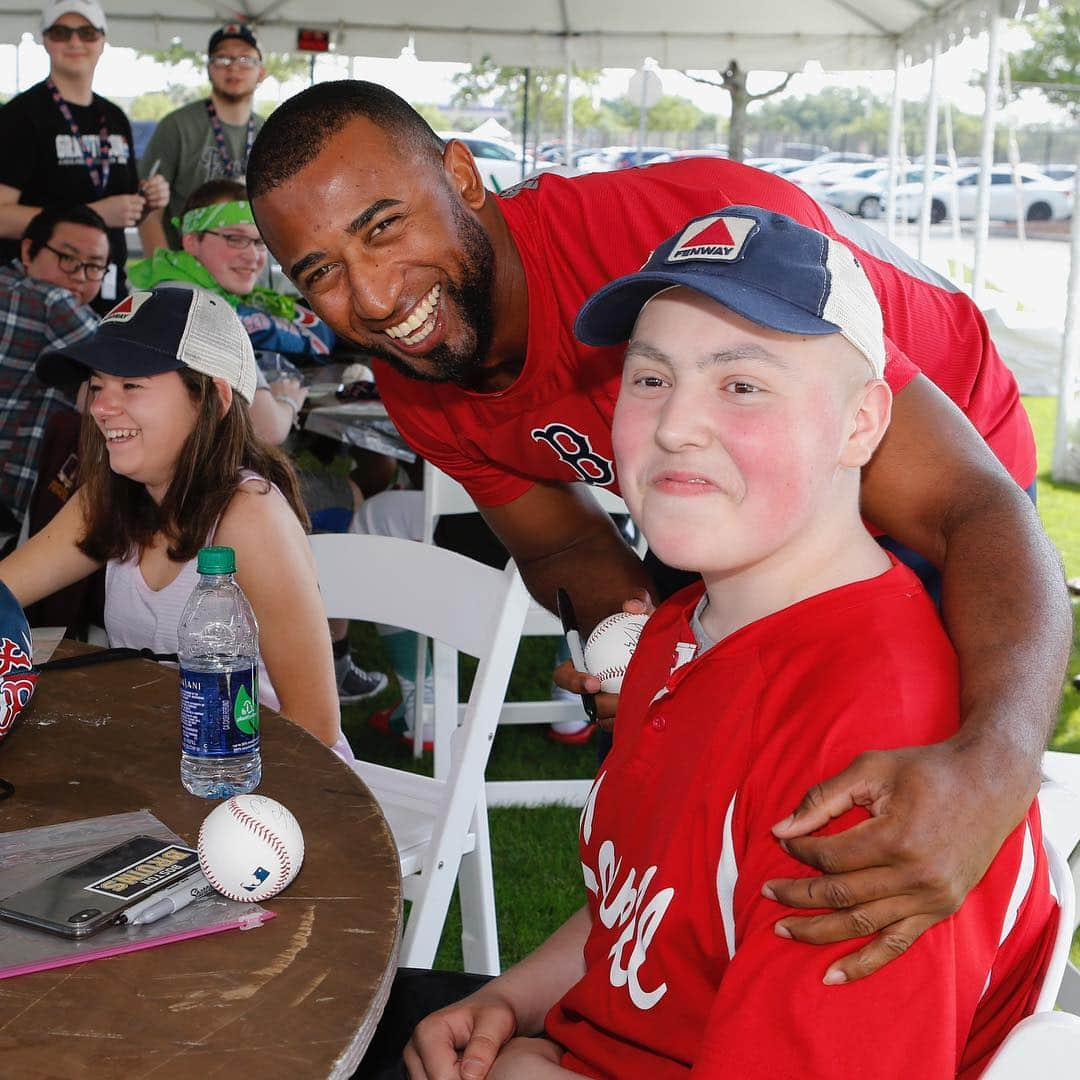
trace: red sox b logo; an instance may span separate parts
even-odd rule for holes
[[[594,451],[588,436],[562,423],[550,423],[546,427],[534,429],[531,434],[535,441],[547,443],[559,458],[575,470],[584,483],[606,487],[614,481],[614,472],[612,462]]]
[[[38,676],[31,669],[31,658],[21,644],[3,635],[0,639],[0,739],[6,734],[23,708],[30,701]]]

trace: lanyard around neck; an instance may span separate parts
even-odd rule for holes
[[[81,153],[95,191],[100,196],[104,196],[108,183],[111,167],[109,137],[103,108],[99,115],[99,154],[96,159],[83,143],[81,133],[68,104],[63,98],[53,80],[48,78],[46,84],[54,102],[67,124],[77,146]]]
[[[245,175],[248,160],[255,136],[255,126],[254,111],[250,113],[247,125],[245,150],[239,163],[234,161],[227,145],[222,124],[212,100],[207,98],[205,104],[217,148],[223,164],[225,176],[229,178],[234,178]]]

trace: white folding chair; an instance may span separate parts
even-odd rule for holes
[[[1080,895],[1080,754],[1048,751],[1043,756],[1044,781],[1039,792],[1040,809],[1044,835],[1059,855],[1059,862],[1064,862],[1076,895]],[[1066,949],[1056,1000],[1058,1007],[1075,1014],[1080,1014],[1080,969],[1068,959],[1068,950]],[[1073,920],[1073,931],[1080,915],[1078,911]],[[1052,1001],[1045,1008],[1052,1007]]]
[[[592,779],[488,781],[486,789],[488,806],[523,806],[557,805],[583,806],[592,783]],[[433,543],[435,525],[441,516],[476,512],[476,505],[462,485],[429,462],[424,463],[424,543]],[[500,724],[548,724],[582,718],[583,712],[579,701],[545,700],[504,703],[500,718]],[[521,636],[562,636],[562,629],[558,619],[535,600],[531,600]],[[605,488],[582,485],[608,514],[628,514],[627,506],[621,498]],[[421,693],[417,693],[413,723],[414,756],[419,757],[422,752],[425,709]],[[418,642],[416,672],[423,672],[427,642],[421,637]],[[637,547],[639,556],[644,554],[644,539],[640,538]]]
[[[364,762],[356,767],[385,812],[398,847],[405,897],[412,902],[400,956],[401,966],[432,966],[456,880],[461,900],[465,970],[493,975],[499,972],[498,940],[483,776],[529,599],[516,567],[499,571],[458,554],[429,545],[394,538],[348,534],[324,534],[310,537],[327,617],[385,622],[429,637],[434,641],[435,723],[442,773],[433,778]],[[458,726],[457,652],[477,657],[480,663]]]
[[[1008,1035],[983,1073],[983,1080],[1052,1080],[1080,1075],[1080,1017],[1069,1011],[1080,988],[1080,974],[1068,958],[1077,923],[1075,869],[1065,857],[1067,852],[1076,863],[1077,842],[1080,837],[1080,786],[1073,790],[1066,781],[1070,778],[1080,780],[1080,756],[1049,752],[1044,757],[1044,782],[1038,795],[1051,885],[1060,907],[1059,925],[1052,953],[1033,1014],[1020,1022]],[[1067,1011],[1054,1011],[1055,1005]]]
[[[1039,1012],[1025,1018],[1008,1035],[981,1076],[983,1080],[1073,1080],[1080,1071],[1080,1017],[1066,1012]]]

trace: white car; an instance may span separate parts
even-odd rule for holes
[[[787,179],[798,184],[817,201],[827,201],[829,191],[835,187],[867,179],[878,173],[883,167],[881,162],[863,163],[846,163],[830,162],[817,165],[788,174]]]
[[[844,210],[849,213],[867,218],[878,218],[883,215],[888,181],[888,166],[878,165],[868,174],[849,181],[843,181],[830,185],[823,193],[823,200]],[[897,185],[917,184],[920,188],[924,172],[923,165],[909,165],[897,171]],[[948,175],[949,171],[945,166],[933,166],[933,175],[935,179]]]
[[[1067,185],[1050,179],[1031,166],[1021,165],[1019,170],[1022,211],[1027,221],[1042,221],[1068,218],[1072,213],[1072,197]],[[976,214],[979,168],[966,167],[931,184],[931,222],[937,223],[948,217],[951,211],[951,187],[955,184],[959,218],[963,220],[973,220]],[[1015,221],[1017,217],[1017,192],[1011,167],[998,165],[992,169],[990,192],[990,217],[997,220]],[[920,212],[922,196],[922,183],[899,186],[896,194],[899,213],[909,220],[916,220]]]
[[[438,133],[440,140],[455,139],[464,143],[471,151],[487,187],[498,192],[516,184],[533,173],[534,167],[531,155],[525,158],[524,175],[522,171],[522,157],[519,151],[511,145],[492,139],[478,137],[466,132],[449,131]]]
[[[580,158],[577,163],[577,168],[582,172],[602,172],[613,171],[642,164],[658,163],[671,160],[672,148],[663,146],[651,146],[647,145],[640,148],[633,146],[610,146]]]

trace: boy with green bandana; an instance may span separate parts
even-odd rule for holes
[[[189,198],[180,217],[172,219],[181,236],[182,250],[158,248],[151,257],[133,263],[128,266],[128,277],[137,288],[150,288],[164,284],[185,284],[202,288],[222,296],[238,312],[254,348],[325,363],[334,342],[334,335],[320,319],[293,298],[256,283],[266,264],[267,252],[255,225],[242,183],[230,180],[214,180],[200,186]]]

